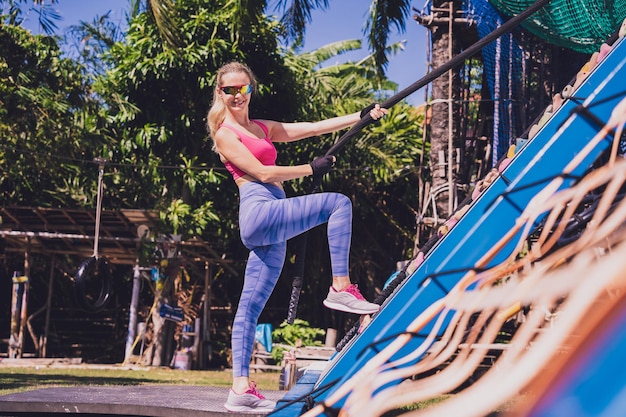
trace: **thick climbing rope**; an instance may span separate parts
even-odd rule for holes
[[[538,0],[519,14],[506,22],[496,29],[450,60],[435,69],[423,77],[391,97],[380,105],[384,108],[390,108],[408,96],[431,82],[448,71],[462,64],[467,59],[478,53],[489,43],[512,30],[552,0]],[[298,265],[294,269],[294,283],[288,311],[288,322],[292,323],[295,318],[302,281],[304,264],[303,260],[307,241],[306,232],[299,241],[295,251]],[[355,136],[366,126],[374,121],[367,112],[361,119],[344,134],[340,138],[326,153],[326,155],[336,155]],[[312,193],[318,189],[320,183],[314,183]]]

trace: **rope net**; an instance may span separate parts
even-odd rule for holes
[[[581,53],[592,53],[598,50],[600,46],[613,32],[617,30],[626,16],[626,0],[554,0],[529,18],[522,26],[530,32],[552,44],[569,48]],[[505,15],[510,16],[516,15],[530,6],[534,0],[489,0],[492,5]]]
[[[516,41],[514,33],[510,32],[487,45],[482,52],[484,69],[494,107],[493,114],[492,164],[495,165],[500,158],[505,154],[515,135],[522,131],[519,114],[522,95],[521,89],[524,67],[524,51]],[[475,22],[478,34],[481,39],[502,25],[505,21],[494,7],[486,0],[466,0],[463,5],[466,16]]]
[[[586,54],[598,51],[600,47],[620,26],[626,15],[626,0],[553,0],[537,12],[519,28],[500,37],[482,49],[483,68],[493,106],[491,160],[492,167],[506,155],[508,149],[536,115],[533,109],[535,101],[540,101],[537,109],[544,109],[547,104],[541,102],[542,89],[562,88],[564,85],[552,85],[557,80],[566,78],[579,63],[575,55],[585,59]],[[462,5],[463,11],[469,22],[474,24],[479,38],[483,38],[504,24],[508,19],[507,15],[518,15],[534,2],[529,0],[464,0]],[[546,46],[536,45],[545,42]],[[549,73],[554,79],[550,82]]]

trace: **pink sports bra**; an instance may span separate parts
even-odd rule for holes
[[[236,133],[241,141],[262,164],[267,166],[276,164],[277,152],[275,147],[268,136],[268,129],[264,124],[255,120],[251,120],[262,128],[266,138],[261,139],[249,136],[235,127],[226,123],[222,123],[219,127],[224,127],[229,129]],[[229,161],[224,162],[226,168],[232,175],[235,180],[247,174]]]

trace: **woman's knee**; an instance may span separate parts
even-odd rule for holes
[[[334,193],[336,198],[336,202],[335,204],[337,209],[352,210],[352,203],[349,197],[343,194],[338,193]]]
[[[337,194],[335,205],[332,213],[331,218],[343,219],[345,221],[351,221],[352,217],[352,203],[350,199],[346,196],[342,194]]]
[[[252,249],[251,252],[254,256],[258,258],[261,263],[267,267],[274,269],[277,268],[282,268],[286,255],[287,242],[280,242],[275,244],[263,246],[259,246]]]

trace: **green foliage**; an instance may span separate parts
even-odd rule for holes
[[[420,166],[426,163],[424,156],[429,152],[422,138],[423,114],[403,101],[390,108],[390,114],[380,122],[370,124],[352,138],[337,155],[338,160],[335,169],[323,178],[322,189],[341,192],[352,197],[354,209],[350,275],[357,278],[365,292],[376,287],[378,279],[384,279],[395,267],[395,261],[410,257],[415,237],[415,219],[419,205]],[[341,53],[357,49],[361,46],[357,40],[336,43],[306,54],[297,55],[287,54],[286,60],[302,86],[303,95],[314,98],[304,104],[302,120],[312,120],[359,111],[372,102],[382,102],[395,91],[397,85],[387,80],[377,80],[374,60],[370,56],[358,61],[329,66],[326,62]],[[344,131],[307,141],[292,143],[280,150],[290,158],[289,163],[303,163],[326,152],[346,132]],[[307,268],[307,292],[314,294],[323,293],[327,287],[328,265],[317,251],[307,251],[307,262],[318,262],[315,267]],[[326,236],[321,232],[309,234],[309,248],[320,248],[326,246]],[[297,194],[307,193],[310,189],[309,178],[289,183]],[[317,316],[313,306],[301,315],[307,318]]]
[[[122,42],[124,38],[124,33],[122,28],[115,22],[110,19],[111,11],[101,16],[95,16],[90,24],[82,21],[77,25],[70,26],[65,36],[64,43],[68,52],[68,56],[87,68],[87,75],[93,78],[97,75],[102,73],[107,69],[104,61],[100,58],[111,46],[117,42]]]
[[[97,169],[88,170],[79,178],[76,174],[84,170],[83,161],[89,161],[98,154],[98,149],[101,144],[97,132],[101,120],[97,114],[97,105],[89,96],[89,87],[83,74],[82,67],[70,59],[62,58],[55,39],[45,36],[35,36],[17,26],[0,24],[0,50],[4,51],[0,59],[0,144],[0,164],[2,168],[0,176],[0,203],[5,204],[27,204],[37,206],[62,206],[93,205],[95,198],[94,187]]]
[[[31,16],[36,15],[38,26],[42,29],[44,33],[49,35],[58,29],[56,22],[62,18],[52,4],[48,4],[43,0],[0,0],[0,21],[12,26],[21,25],[24,20],[25,16]]]
[[[190,206],[184,203],[181,199],[176,199],[178,200],[174,200],[165,212],[161,212],[161,220],[165,221],[171,225],[173,232],[176,236],[184,218],[190,214]]]
[[[273,342],[281,344],[286,344],[293,347],[308,346],[322,346],[324,342],[320,339],[326,334],[324,330],[319,328],[311,327],[307,321],[300,319],[295,319],[293,324],[288,324],[286,320],[281,324],[279,328],[273,330],[272,335]],[[276,362],[280,362],[286,349],[279,347],[274,347],[271,353],[272,357]]]
[[[192,211],[190,205],[185,203],[180,199],[175,199],[166,210],[160,213],[160,217],[165,226],[163,231],[167,233],[171,231],[176,236],[182,229],[188,232],[190,231],[199,236],[210,221],[218,221],[219,217],[212,209],[212,202],[206,202],[196,209]]]
[[[117,206],[152,207],[161,210],[165,228],[190,236],[198,235],[215,242],[238,238],[238,233],[230,232],[237,220],[234,208],[238,203],[236,193],[227,192],[233,179],[228,177],[219,158],[211,149],[205,126],[205,118],[211,102],[214,75],[218,67],[229,60],[240,59],[250,63],[261,62],[260,68],[279,74],[287,72],[277,51],[276,24],[259,16],[251,26],[242,27],[236,38],[232,37],[230,29],[242,15],[234,2],[206,2],[198,0],[182,0],[170,3],[184,41],[175,49],[161,37],[162,33],[149,12],[138,13],[131,19],[124,42],[114,43],[105,58],[108,71],[97,78],[94,88],[106,104],[110,132],[115,134],[116,143],[109,151],[121,167],[118,171],[120,187],[111,190],[109,197]],[[182,207],[188,207],[186,214],[179,213]],[[226,213],[218,217],[217,212]]]
[[[293,346],[320,346],[324,343],[319,339],[325,335],[325,331],[322,329],[311,327],[307,321],[300,319],[295,319],[293,324],[288,324],[285,320],[280,326],[272,332],[273,341],[277,343],[284,343]]]
[[[251,103],[251,117],[290,121],[310,121],[357,112],[374,101],[381,102],[396,91],[396,84],[378,76],[378,67],[371,55],[356,62],[328,65],[343,53],[361,50],[361,43],[355,40],[340,42],[306,53],[282,49],[277,40],[284,32],[282,23],[262,14],[266,2],[180,0],[166,3],[173,16],[167,24],[179,25],[171,34],[179,36],[175,44],[166,39],[153,13],[134,8],[124,37],[106,22],[106,17],[82,27],[88,39],[97,39],[74,60],[61,58],[54,38],[35,37],[15,26],[0,26],[0,45],[6,53],[0,59],[0,160],[3,170],[0,182],[3,203],[94,207],[97,187],[97,165],[91,162],[95,156],[106,158],[104,206],[108,208],[140,208],[159,211],[164,225],[153,233],[175,233],[210,241],[216,251],[241,270],[247,251],[241,244],[237,222],[238,192],[206,135],[205,118],[211,102],[215,72],[223,63],[236,59],[247,63],[254,71],[260,83],[260,93]],[[422,141],[422,116],[406,103],[398,103],[382,122],[364,127],[339,154],[336,169],[326,176],[321,188],[349,195],[354,205],[351,275],[358,279],[364,292],[372,291],[413,247],[419,166],[426,150]],[[322,230],[312,232],[307,257],[306,289],[309,294],[324,294],[328,289],[329,263],[325,253],[326,237]],[[278,144],[280,165],[304,164],[326,152],[345,131],[286,145]],[[289,194],[310,193],[310,177],[285,183]],[[301,303],[302,317],[320,322],[316,303]],[[235,299],[240,287],[219,282],[228,299]],[[401,45],[391,45],[388,53],[401,49]],[[81,39],[79,27],[71,38]]]
[[[394,27],[399,33],[404,33],[406,22],[411,20],[411,2],[407,0],[389,0],[385,1],[371,1],[364,32],[367,36],[370,50],[378,78],[383,79],[388,62],[388,57],[394,53],[394,47],[387,44],[390,33]],[[301,1],[281,1],[276,4],[277,10],[283,13],[281,20],[284,26],[282,32],[284,38],[288,41],[292,41],[294,45],[301,45],[307,24],[311,21],[311,10],[319,9],[324,10],[329,8],[330,0],[303,0]],[[258,2],[265,5],[266,1]]]
[[[302,120],[311,120],[311,115],[316,115],[313,119],[318,119],[357,112],[373,102],[381,102],[396,89],[396,84],[387,80],[379,81],[376,77],[376,70],[373,60],[369,57],[358,62],[350,62],[334,65],[325,65],[327,61],[342,53],[360,49],[360,41],[344,41],[329,45],[309,53],[298,55],[286,54],[286,60],[297,79],[301,80],[303,95],[316,98],[304,103]],[[375,181],[380,184],[390,184],[407,169],[413,168],[423,151],[421,125],[423,118],[411,106],[402,102],[390,109],[390,114],[381,123],[368,126],[360,133],[337,156],[339,161],[337,171],[343,169],[354,169],[358,166],[368,166],[368,171],[375,173]],[[310,158],[317,157],[333,145],[345,131],[336,133],[312,142],[303,141],[296,144],[289,144],[289,149],[297,149],[291,153]]]

